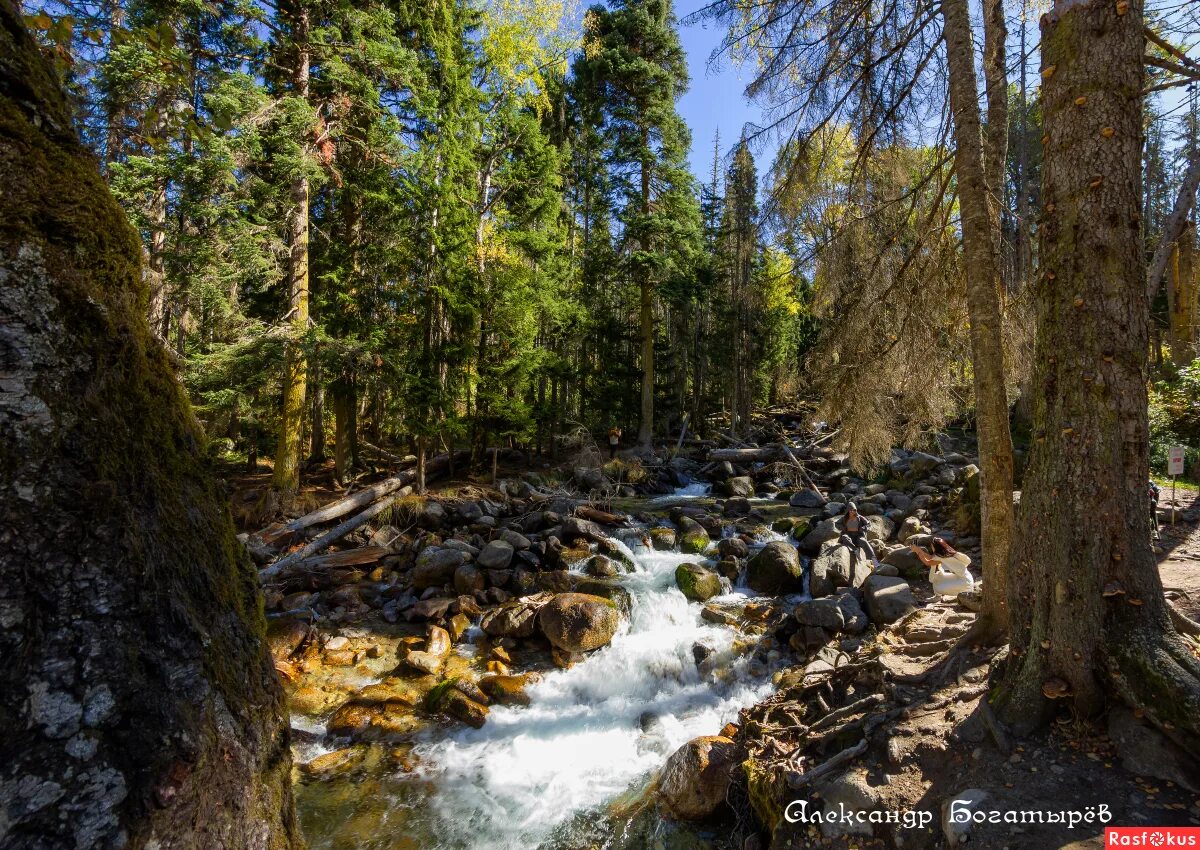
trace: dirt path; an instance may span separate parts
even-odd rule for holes
[[[1200,526],[1196,522],[1200,512],[1200,492],[1179,490],[1175,499],[1176,524],[1170,525],[1171,499],[1169,487],[1164,487],[1159,500],[1159,510],[1161,531],[1158,543],[1163,552],[1159,556],[1160,574],[1165,588],[1178,590],[1184,594],[1173,600],[1177,607],[1192,619],[1200,619]]]

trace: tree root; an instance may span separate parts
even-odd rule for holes
[[[1108,672],[1117,694],[1131,708],[1142,710],[1149,721],[1194,758],[1200,758],[1200,661],[1188,641],[1182,636],[1169,632],[1158,634],[1139,631],[1129,635],[1111,635],[1107,647]]]

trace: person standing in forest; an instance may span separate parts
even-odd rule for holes
[[[610,460],[615,459],[622,434],[622,429],[616,426],[608,430],[607,438],[610,455]]]

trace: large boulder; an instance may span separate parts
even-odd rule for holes
[[[761,593],[772,594],[799,593],[803,587],[803,572],[797,551],[792,545],[784,541],[774,541],[769,543],[747,563],[747,583],[753,589]]]
[[[602,597],[579,593],[564,593],[556,596],[540,610],[538,621],[542,632],[554,647],[567,652],[584,652],[596,649],[609,643],[619,624],[619,618],[616,603]]]
[[[718,553],[722,558],[726,558],[730,557],[739,559],[747,557],[749,552],[747,543],[739,537],[730,537],[722,539],[718,543]]]
[[[829,541],[822,548],[819,554],[812,560],[810,574],[810,594],[815,598],[825,597],[833,593],[836,588],[849,586],[852,578],[852,555],[851,550],[835,541]]]
[[[906,546],[892,550],[882,559],[882,563],[896,567],[900,575],[906,578],[915,580],[925,578],[928,573],[928,568],[920,561],[919,557]],[[908,542],[918,542],[913,539],[917,535],[910,535]]]
[[[753,480],[748,476],[737,476],[729,479],[723,483],[722,488],[725,495],[732,496],[736,496],[749,497],[754,495],[755,490]]]
[[[679,532],[679,545],[680,551],[686,554],[701,554],[707,549],[711,541],[707,531],[695,520],[686,516],[680,516],[678,520]]]
[[[800,550],[806,554],[811,555],[817,554],[823,545],[829,541],[837,539],[842,533],[837,526],[835,517],[830,517],[810,526],[810,530],[804,535],[799,544]]]
[[[867,579],[864,585],[867,612],[871,620],[877,624],[889,624],[895,622],[916,608],[916,601],[907,582],[903,578],[884,576],[876,574]]]
[[[675,572],[675,579],[680,589],[689,600],[703,602],[721,593],[721,584],[719,575],[713,570],[701,565],[693,563],[683,563],[678,566]]]
[[[794,617],[801,626],[814,626],[836,633],[841,631],[845,625],[845,617],[838,599],[827,598],[825,599],[815,599],[803,602],[795,608]]]
[[[514,546],[505,540],[497,539],[488,543],[479,554],[476,561],[479,566],[486,569],[503,569],[508,567],[512,560],[514,552]]]
[[[411,582],[415,588],[422,589],[444,585],[452,581],[457,568],[466,562],[466,554],[460,550],[436,547],[426,547],[418,556],[411,577]]]
[[[790,506],[809,509],[818,509],[824,507],[826,499],[819,492],[809,489],[794,491],[790,496],[788,500]]]
[[[725,804],[729,785],[742,756],[741,752],[733,740],[720,736],[703,736],[687,742],[668,759],[659,782],[658,795],[664,809],[675,819],[700,821],[710,818]]]

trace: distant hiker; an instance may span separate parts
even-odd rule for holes
[[[868,523],[866,519],[858,513],[856,504],[852,502],[847,505],[846,514],[835,522],[835,528],[841,532],[841,542],[853,550],[862,551],[876,569],[879,565],[875,553],[867,537]]]
[[[1160,533],[1157,508],[1160,492],[1159,488],[1152,478],[1149,482],[1148,492],[1150,499],[1150,515],[1152,535],[1152,539],[1159,539]]]
[[[955,597],[961,592],[974,590],[975,582],[969,570],[971,560],[969,556],[956,550],[941,538],[933,537],[930,543],[930,553],[921,547],[909,542],[909,547],[929,570],[928,578],[937,595]]]
[[[610,460],[615,459],[619,444],[622,434],[622,430],[618,427],[613,426],[608,432],[608,444],[610,452]]]

